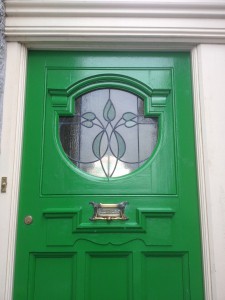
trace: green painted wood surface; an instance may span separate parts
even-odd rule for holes
[[[202,267],[194,137],[193,106],[192,99],[190,58],[189,53],[63,52],[29,51],[23,151],[15,272],[14,300],[74,299],[79,300],[114,300],[203,300]],[[129,91],[141,97],[145,103],[145,115],[159,117],[159,133],[157,146],[147,163],[129,175],[117,178],[97,178],[78,170],[66,156],[61,145],[58,132],[58,124],[59,116],[69,116],[75,114],[74,99],[87,92],[99,88],[116,88]],[[90,201],[105,203],[129,202],[126,209],[127,221],[89,221],[93,214],[93,208],[89,205]],[[25,215],[32,215],[34,222],[30,225],[23,224]]]

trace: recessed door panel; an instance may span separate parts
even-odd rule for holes
[[[85,299],[89,300],[102,299],[106,298],[110,300],[118,299],[119,300],[131,299],[132,295],[132,270],[132,260],[131,253],[119,253],[115,252],[109,253],[88,253],[86,256],[86,282]]]
[[[44,300],[51,299],[59,300],[63,299],[68,300],[73,298],[74,288],[74,274],[76,269],[75,260],[75,253],[48,253],[32,253],[30,256],[29,268],[28,299],[32,300],[36,300],[40,299]],[[22,285],[21,287],[22,291],[23,289]]]
[[[143,257],[143,266],[144,270],[143,275],[143,285],[144,295],[143,299],[165,299],[182,300],[191,299],[190,296],[189,273],[188,266],[188,253],[145,253]]]

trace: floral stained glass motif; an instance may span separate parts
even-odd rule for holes
[[[137,96],[129,92],[116,89],[100,89],[88,93],[82,96],[75,101],[75,108],[76,114],[72,117],[59,117],[59,131],[61,143],[64,150],[69,159],[80,169],[88,173],[98,177],[106,177],[106,178],[123,176],[130,173],[145,163],[150,156],[154,149],[157,141],[158,131],[158,122],[157,118],[144,117],[144,101]]]

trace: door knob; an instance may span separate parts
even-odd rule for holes
[[[29,215],[24,218],[24,222],[26,225],[30,225],[31,224],[33,220],[32,216]]]

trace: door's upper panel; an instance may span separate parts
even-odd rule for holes
[[[43,142],[43,158],[41,192],[45,194],[150,194],[176,194],[176,170],[174,124],[175,113],[173,104],[174,100],[172,82],[172,67],[165,68],[137,67],[136,62],[132,60],[132,64],[127,68],[120,67],[115,60],[113,68],[108,69],[101,67],[100,71],[95,68],[47,68],[47,89],[45,103],[45,134]],[[79,123],[77,127],[72,129],[68,122]],[[73,137],[79,126],[81,129],[77,137]],[[97,60],[96,67],[101,66],[101,62]],[[89,100],[89,107],[86,105]],[[46,159],[51,156],[51,160]]]

